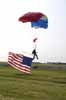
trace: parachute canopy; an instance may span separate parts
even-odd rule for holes
[[[43,15],[42,13],[38,12],[29,12],[25,14],[19,18],[19,21],[22,21],[23,23],[27,22],[31,22],[39,20]]]
[[[19,18],[19,21],[24,22],[22,23],[31,22],[31,27],[40,28],[46,28],[44,29],[48,28],[48,17],[44,14],[40,12],[29,12],[25,14]]]
[[[31,27],[40,28],[46,28],[44,29],[48,28],[48,20],[46,19],[41,20],[43,19],[41,19],[37,21],[31,23]]]

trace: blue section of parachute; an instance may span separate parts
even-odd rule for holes
[[[46,28],[44,29],[48,28],[48,19],[42,20],[41,18],[40,20],[33,22],[31,22],[31,27],[40,28]]]

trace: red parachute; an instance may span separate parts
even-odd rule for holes
[[[24,22],[22,23],[29,22],[37,21],[43,16],[45,15],[39,12],[29,12],[23,15],[19,18],[19,21]]]
[[[27,22],[31,22],[31,26],[33,29],[33,27],[37,29],[38,28],[42,28],[47,29],[48,27],[48,17],[44,14],[40,12],[29,12],[25,14],[18,18],[20,19],[17,19],[21,22],[26,23]],[[36,42],[37,44],[36,40],[39,39],[35,37],[33,40],[33,42],[35,45],[35,50],[36,48]]]

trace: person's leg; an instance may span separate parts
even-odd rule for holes
[[[35,55],[38,60],[38,55],[37,54]]]

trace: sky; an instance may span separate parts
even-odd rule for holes
[[[7,61],[8,59],[8,52],[21,53],[21,54],[24,53],[22,52],[31,54],[32,51],[34,47],[32,46],[34,45],[33,42],[32,43],[34,37],[38,37],[37,44],[37,50],[39,58],[39,60],[37,61],[44,62],[66,62],[66,0],[0,0],[0,61]],[[48,29],[37,29],[31,28],[31,23],[22,23],[18,21],[19,17],[28,12],[41,12],[47,15],[48,19]]]

